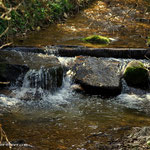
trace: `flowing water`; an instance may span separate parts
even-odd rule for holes
[[[136,126],[146,126],[150,125],[149,109],[150,103],[150,93],[138,90],[140,94],[136,94],[130,93],[130,89],[123,80],[123,90],[121,94],[114,98],[110,98],[104,99],[97,95],[93,96],[88,95],[84,95],[74,92],[71,87],[73,83],[69,76],[64,76],[63,83],[62,87],[54,93],[47,92],[47,90],[42,90],[41,87],[31,87],[30,80],[27,78],[31,76],[32,69],[26,75],[24,78],[23,85],[21,88],[15,87],[16,86],[10,88],[10,91],[6,91],[2,90],[0,96],[0,114],[1,116],[0,121],[3,125],[3,129],[5,130],[10,141],[22,141],[35,147],[35,149],[45,150],[66,149],[89,149],[92,144],[93,148],[90,149],[95,149],[100,142],[99,138],[94,139],[94,140],[89,137],[102,132],[106,132],[107,130],[119,127]],[[73,62],[75,58],[66,58],[60,57],[59,59],[63,65],[67,65]],[[115,59],[119,61],[124,61],[125,65],[129,60],[123,60]],[[39,74],[42,74],[41,69]],[[112,137],[115,135],[109,135]],[[38,91],[38,95],[36,94]],[[27,100],[26,95],[28,98]]]
[[[106,132],[110,129],[119,127],[148,126],[150,125],[149,109],[150,103],[150,93],[145,91],[132,89],[123,81],[123,90],[121,94],[116,97],[104,99],[97,95],[93,96],[89,95],[84,95],[74,92],[71,87],[73,82],[69,76],[64,76],[62,87],[54,93],[50,93],[35,85],[31,87],[28,79],[34,72],[37,76],[38,81],[43,74],[43,69],[35,73],[34,70],[30,70],[26,75],[23,82],[23,86],[20,88],[13,87],[9,90],[0,90],[0,121],[10,141],[22,141],[35,147],[35,149],[46,150],[84,150],[88,149],[92,150],[99,149],[98,146],[101,143],[106,143],[110,140],[105,138],[101,141],[98,136],[94,139],[90,139],[93,135],[97,135],[102,132]],[[45,45],[58,44],[81,45],[95,47],[100,47],[100,45],[92,45],[83,43],[79,40],[85,36],[93,34],[100,34],[116,39],[107,47],[145,47],[145,41],[140,37],[145,36],[145,32],[149,30],[149,26],[147,24],[139,23],[134,21],[129,23],[130,19],[130,16],[126,18],[122,16],[122,19],[119,12],[114,8],[118,14],[118,16],[109,18],[114,15],[111,7],[111,9],[106,5],[105,1],[96,1],[93,5],[76,16],[68,20],[66,23],[53,26],[40,32],[31,34],[28,38],[23,41],[15,40],[17,46],[18,45],[38,46]],[[59,60],[63,65],[67,65],[74,61],[74,58],[64,58],[60,57]],[[121,8],[121,15],[127,8],[123,9],[120,3],[117,8]],[[130,15],[138,14],[134,8],[130,13]],[[122,20],[125,21],[124,26],[120,26]],[[127,62],[131,60],[117,60]],[[0,147],[0,149],[9,149],[5,147]],[[31,98],[26,99],[26,95]],[[119,20],[120,24],[115,22]],[[145,24],[146,28],[142,29]],[[116,135],[111,135],[112,137]]]

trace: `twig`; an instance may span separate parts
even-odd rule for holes
[[[0,7],[7,11],[8,11],[9,8],[5,7],[5,6],[2,1],[3,0],[0,0]]]
[[[1,138],[0,144],[2,142],[3,138],[4,137],[7,142],[9,146],[9,149],[11,150],[12,149],[12,145],[9,141],[5,132],[2,128],[0,124],[0,128]]]
[[[9,46],[13,43],[11,42],[9,43],[7,43],[1,46],[0,49],[5,48],[3,47]]]
[[[5,16],[8,16],[11,12],[11,11],[19,9],[17,8],[20,7],[20,6],[22,2],[20,3],[15,7],[9,8],[8,8],[6,12],[2,14],[0,18],[3,19],[5,19]]]
[[[150,60],[150,58],[148,58],[145,54],[144,56],[145,58],[149,60]]]

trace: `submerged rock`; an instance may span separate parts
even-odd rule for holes
[[[109,44],[110,43],[110,39],[106,37],[98,35],[93,35],[82,39],[82,41],[94,44]]]
[[[12,83],[21,82],[20,84],[25,81],[24,85],[32,87],[45,89],[47,90],[59,87],[62,85],[63,75],[63,70],[61,64],[58,59],[54,56],[42,55],[44,54],[27,53],[12,51],[0,51],[0,82],[10,82],[12,85]]]
[[[145,68],[143,63],[139,61],[138,61],[134,60],[136,61],[131,61],[127,66],[125,69],[124,74],[124,76],[123,74],[125,81],[126,79],[127,84],[131,86],[143,88],[146,87],[148,87],[149,74],[147,69]]]
[[[121,91],[121,73],[119,66],[120,66],[120,62],[114,60],[110,60],[101,58],[89,57],[79,57],[76,59],[76,63],[74,67],[73,66],[74,77],[73,77],[76,83],[80,84],[84,90],[88,93],[93,94],[100,94],[106,96],[114,96],[120,93]]]

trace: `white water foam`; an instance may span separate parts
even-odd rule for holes
[[[44,72],[47,71],[42,69],[42,67],[39,71],[35,70],[29,70],[25,76],[23,82],[23,84],[21,88],[17,87],[14,87],[10,90],[12,90],[11,96],[0,95],[1,104],[6,105],[4,106],[16,107],[16,105],[24,106],[35,108],[41,108],[45,107],[50,108],[59,108],[63,105],[68,105],[72,99],[73,92],[72,91],[71,86],[72,82],[70,77],[66,76],[64,77],[63,81],[63,85],[58,90],[53,93],[50,92],[50,90],[42,89],[42,87],[37,84],[38,82],[42,80],[43,76],[43,72],[45,80],[47,80],[47,74]],[[63,65],[67,66],[69,62],[73,62],[74,60],[74,58],[67,58],[69,59],[59,57],[59,59]],[[35,85],[31,86],[31,82],[35,83],[33,84]],[[36,76],[33,79],[32,77],[31,79],[32,75]],[[32,81],[32,79],[34,80],[36,81]]]
[[[39,109],[51,109],[60,110],[65,109],[66,105],[68,105],[70,104],[72,100],[73,94],[72,90],[70,89],[71,85],[71,80],[69,77],[65,77],[67,78],[64,78],[63,84],[61,88],[53,94],[40,88],[36,89],[37,88],[31,88],[23,87],[19,89],[13,90],[12,92],[13,97],[9,96],[11,97],[1,94],[0,97],[0,105],[5,107],[8,108],[13,108],[12,111],[17,111],[19,107],[24,109],[28,109],[32,111]],[[38,93],[37,95],[35,94]]]
[[[58,59],[61,63],[61,64],[65,66],[69,66],[74,63],[75,57],[69,57],[71,58],[65,57],[58,57]]]
[[[19,99],[15,98],[8,97],[2,94],[0,94],[0,105],[3,106],[9,106],[7,107],[17,105],[18,103],[22,103],[21,102]]]
[[[121,94],[115,98],[115,99],[114,103],[117,104],[118,104],[124,107],[132,109],[137,109],[138,111],[142,111],[148,113],[150,112],[149,107],[150,109],[150,93],[144,94],[142,95],[130,94],[124,93],[126,94]]]

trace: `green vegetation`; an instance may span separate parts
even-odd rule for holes
[[[97,35],[93,35],[82,39],[82,41],[94,44],[109,44],[110,42],[109,38],[103,36]]]
[[[23,33],[26,29],[30,30],[34,30],[36,26],[42,26],[45,24],[51,23],[61,18],[62,17],[64,12],[68,13],[72,8],[73,7],[69,1],[67,0],[59,0],[55,2],[56,1],[49,1],[45,2],[44,0],[25,0],[25,4],[21,5],[18,10],[14,11],[11,12],[11,19],[12,17],[11,23],[13,31],[14,32],[22,31]]]
[[[143,63],[139,61],[133,61],[129,63],[126,68],[124,73],[124,77],[128,85],[140,87],[144,86],[145,87],[147,86],[148,82],[148,76],[149,78],[148,70],[145,68]]]
[[[73,13],[78,10],[86,4],[93,0],[22,0],[24,1],[18,0],[14,1],[6,0],[4,1],[0,0],[0,35],[5,32],[8,27],[8,33],[7,31],[8,36],[23,33],[31,30],[35,30],[38,28],[48,24],[56,22],[61,20],[67,16],[72,12]],[[3,39],[0,37],[2,42]],[[6,33],[5,35],[5,40],[6,38]]]

